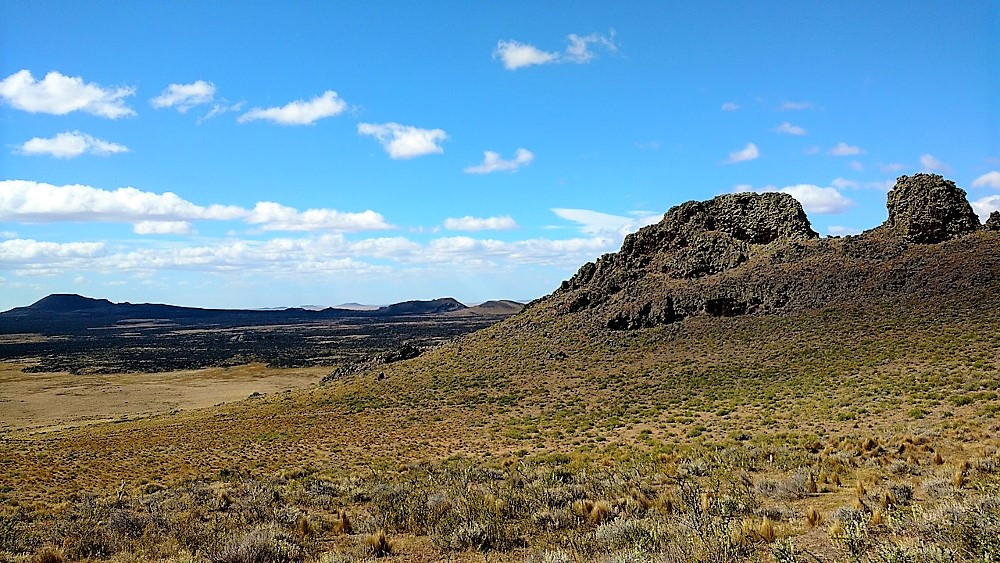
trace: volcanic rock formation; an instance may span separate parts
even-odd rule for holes
[[[661,221],[626,237],[621,250],[584,265],[551,296],[537,305],[554,307],[558,314],[583,313],[612,329],[636,329],[675,322],[691,315],[729,316],[773,312],[784,309],[822,306],[841,299],[920,290],[919,265],[923,258],[907,250],[911,244],[923,245],[958,239],[982,228],[962,189],[938,175],[901,176],[888,197],[889,219],[880,227],[855,237],[819,239],[798,201],[783,193],[743,193],[722,195],[704,202],[691,201],[670,209]]]

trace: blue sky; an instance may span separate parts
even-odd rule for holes
[[[978,213],[1000,208],[1000,10],[996,2],[675,2],[171,3],[167,2],[1,2],[0,15],[0,309],[24,305],[52,292],[71,292],[123,301],[228,307],[371,303],[452,296],[469,303],[494,298],[530,299],[550,292],[584,262],[618,249],[625,234],[653,221],[674,204],[741,190],[783,190],[800,199],[821,235],[860,232],[885,220],[885,193],[899,174],[937,171],[968,191]]]

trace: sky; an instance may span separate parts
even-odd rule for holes
[[[1000,206],[1000,8],[994,0],[955,2],[65,2],[0,0],[0,310],[26,305],[50,293],[74,293],[120,301],[239,308],[393,302],[451,296],[469,304],[499,298],[526,300],[548,294],[586,262],[619,248],[625,235],[657,220],[673,205],[737,191],[784,191],[799,200],[821,236],[858,233],[886,219],[885,196],[899,175],[933,171],[957,182],[982,218]]]

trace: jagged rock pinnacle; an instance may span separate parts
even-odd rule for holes
[[[980,222],[967,199],[965,191],[957,187],[954,182],[935,174],[916,174],[912,176],[900,176],[887,198],[888,220],[882,225],[885,229],[909,242],[925,244],[943,242],[974,231],[980,228]]]

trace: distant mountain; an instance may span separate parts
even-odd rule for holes
[[[264,324],[310,322],[340,318],[389,317],[419,315],[438,315],[470,309],[452,297],[425,301],[414,300],[376,308],[353,304],[340,308],[329,307],[319,310],[303,307],[259,310],[208,309],[159,304],[114,303],[106,299],[96,299],[74,294],[52,294],[26,307],[19,307],[0,313],[0,334],[23,333],[63,334],[94,327],[109,326],[117,323],[138,320],[154,320],[184,325],[228,327],[259,323]],[[480,314],[503,315],[516,313],[516,307],[498,305]]]
[[[451,315],[513,315],[518,313],[524,308],[524,304],[516,301],[508,300],[491,300],[465,309],[448,313]]]
[[[335,308],[348,310],[359,311],[371,311],[376,310],[380,307],[376,305],[369,305],[353,302],[349,302],[341,304],[335,306]]]
[[[469,308],[460,302],[452,298],[440,298],[435,300],[425,301],[416,300],[403,302],[379,308],[370,313],[379,316],[416,315],[437,314],[463,310]]]

